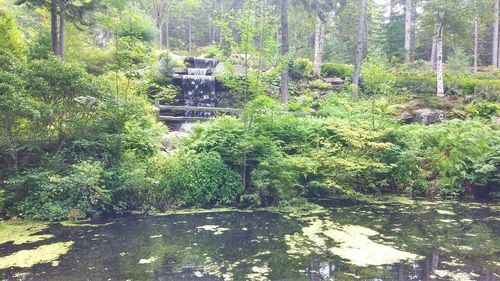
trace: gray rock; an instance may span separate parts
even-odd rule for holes
[[[227,68],[223,62],[219,62],[215,68],[213,70],[213,74],[216,75],[217,75],[221,74],[225,72]]]
[[[427,125],[439,123],[443,122],[446,119],[445,112],[441,110],[439,110],[428,108],[422,108],[414,111],[413,113],[414,119],[413,117],[413,122],[418,122],[424,125]]]

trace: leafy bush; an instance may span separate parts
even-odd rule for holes
[[[313,64],[309,59],[305,58],[296,58],[291,65],[290,70],[290,76],[296,79],[307,78],[312,77],[313,73]]]
[[[474,101],[469,104],[465,106],[463,113],[464,116],[468,118],[475,118],[477,117],[490,119],[491,117],[500,115],[500,104],[496,103],[488,102],[476,102]]]
[[[47,170],[34,170],[15,178],[6,181],[7,189],[12,191],[20,195],[25,196],[15,210],[22,216],[33,219],[54,220],[73,219],[97,216],[104,212],[111,202],[109,192],[102,186],[102,179],[103,169],[101,163],[97,162],[81,162],[71,166],[69,173],[65,174]]]
[[[288,157],[281,157],[265,159],[251,172],[252,190],[257,195],[258,201],[251,203],[258,205],[263,205],[268,206],[273,204],[291,200],[299,194],[303,194],[303,186],[301,185],[300,178],[302,172],[298,166],[293,163]]]
[[[149,158],[158,154],[164,129],[156,120],[150,105],[145,98],[136,95],[134,82],[121,73],[97,78],[87,74],[80,68],[54,59],[33,61],[26,65],[0,50],[0,89],[3,94],[0,104],[0,121],[4,130],[0,130],[0,147],[1,181],[7,179],[6,208],[10,214],[52,220],[63,219],[71,216],[82,217],[98,215],[105,211],[111,211],[112,205],[119,207],[123,202],[132,206],[145,205],[146,198],[134,205],[132,201],[116,197],[117,182],[124,183],[124,188],[134,184],[120,167],[125,166],[131,153],[136,163],[127,165],[144,171],[133,171],[144,176],[149,167],[137,164],[147,163]]]
[[[426,179],[425,187],[419,187],[418,190],[429,191],[432,182],[437,182],[436,188],[440,195],[464,195],[470,188],[481,187],[493,183],[497,184],[499,175],[497,167],[498,163],[492,163],[493,158],[498,160],[498,146],[500,139],[499,134],[489,126],[478,121],[469,121],[453,120],[438,125],[427,127],[419,125],[403,126],[397,132],[397,141],[405,150],[400,160],[407,163],[402,166],[410,170],[398,172],[413,174],[413,178],[397,184],[403,186],[410,186],[415,189],[415,179]],[[419,185],[423,181],[417,181]]]
[[[5,50],[10,52],[19,58],[23,57],[26,53],[26,47],[22,33],[18,29],[14,16],[9,12],[0,7],[0,38],[3,38],[0,42],[0,49]]]
[[[322,76],[327,77],[335,77],[343,79],[349,79],[354,71],[354,67],[352,65],[340,64],[330,63],[326,63],[321,66],[321,72]]]
[[[328,83],[318,79],[319,80],[316,80],[309,82],[308,86],[311,88],[315,89],[324,90],[332,90],[333,88],[332,84]]]
[[[151,55],[152,53],[151,47],[146,44],[140,40],[134,37],[119,37],[117,44],[117,48],[114,59],[113,63],[107,65],[112,69],[117,69],[121,70],[128,71],[140,68],[147,66],[151,64],[153,59]]]
[[[164,189],[165,195],[169,197],[171,205],[180,206],[187,206],[202,207],[226,205],[235,203],[238,196],[244,191],[238,174],[230,170],[224,163],[221,158],[217,153],[212,152],[210,153],[203,153],[183,155],[172,157],[167,160],[165,166],[162,171],[162,177],[160,180],[160,187]]]
[[[363,68],[361,80],[362,85],[361,85],[364,92],[369,95],[393,95],[395,92],[396,79],[396,75],[377,65],[373,64],[368,64]]]

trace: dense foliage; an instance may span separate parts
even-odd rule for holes
[[[39,1],[19,1],[18,5],[0,0],[0,215],[49,220],[77,219],[134,210],[155,211],[183,207],[210,207],[228,205],[245,207],[290,204],[312,197],[397,193],[427,197],[500,196],[500,149],[499,120],[500,82],[498,70],[482,68],[480,73],[471,73],[471,44],[465,31],[474,18],[491,20],[492,16],[482,1],[478,1],[477,16],[469,11],[456,18],[472,1],[443,1],[447,20],[427,7],[437,7],[440,1],[420,1],[415,10],[415,44],[409,51],[416,60],[403,63],[405,50],[400,46],[404,36],[400,1],[391,1],[390,17],[370,2],[368,22],[367,55],[362,68],[359,88],[351,85],[355,49],[353,17],[358,17],[358,1],[290,1],[290,53],[281,56],[277,37],[279,19],[277,6],[271,1],[214,1],[222,5],[207,9],[204,1],[164,1],[164,12],[147,1],[112,0],[95,6],[93,1],[69,5],[66,29],[53,30],[49,9]],[[216,74],[219,106],[244,108],[240,116],[220,116],[195,127],[174,149],[164,149],[166,126],[157,121],[154,102],[178,103],[183,99],[176,73],[185,73],[185,57],[178,56],[189,52],[222,61],[212,72]],[[430,58],[435,25],[439,20],[446,26],[444,87],[447,98],[436,97],[436,72],[432,62],[424,61]],[[438,110],[448,119],[439,124],[404,124],[403,113]],[[322,20],[326,28],[323,50],[314,44],[314,20]],[[281,77],[287,68],[290,76],[288,103],[279,104]],[[483,50],[474,57],[480,65],[486,65],[489,59]],[[52,42],[51,31],[62,34],[63,42]],[[481,33],[491,33],[480,20]],[[65,56],[53,50],[65,47]],[[316,56],[324,52],[325,64]]]

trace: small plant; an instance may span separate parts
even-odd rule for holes
[[[326,63],[321,66],[321,72],[322,76],[327,77],[333,77],[340,78],[345,80],[350,78],[355,68],[351,65],[343,64],[330,63]]]
[[[238,174],[230,170],[224,163],[219,155],[214,152],[206,153],[190,154],[169,158],[163,169],[163,175],[160,181],[160,187],[163,189],[171,204],[179,206],[183,206],[206,207],[233,204],[237,201],[238,196],[244,191]]]
[[[471,58],[466,52],[464,48],[460,47],[456,47],[453,49],[453,53],[449,56],[447,63],[448,61],[448,66],[450,70],[458,72],[468,72],[469,70]]]
[[[308,86],[311,88],[315,89],[324,90],[332,90],[333,88],[332,84],[325,82],[319,79],[309,82]]]
[[[310,59],[302,58],[297,58],[292,64],[290,68],[290,74],[293,78],[297,79],[306,78],[312,77],[313,73],[313,64]]]

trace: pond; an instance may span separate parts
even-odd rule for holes
[[[446,201],[433,202],[403,199],[396,201],[363,202],[347,200],[320,200],[303,209],[240,211],[235,210],[150,216],[146,215],[130,215],[83,224],[59,223],[51,224],[11,222],[0,224],[0,279],[11,280],[238,280],[500,280],[500,204]]]

